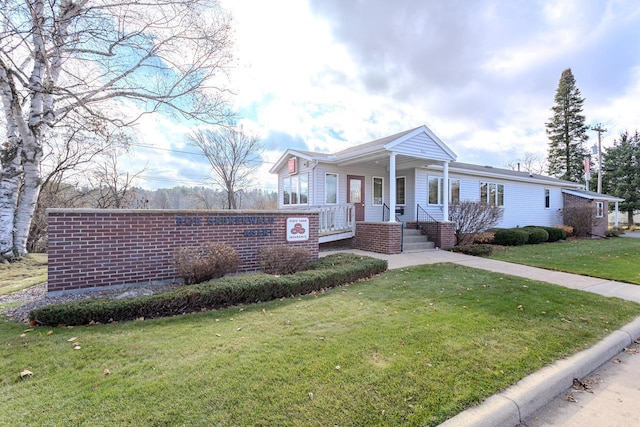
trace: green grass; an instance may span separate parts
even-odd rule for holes
[[[640,284],[640,239],[632,238],[614,238],[610,239],[595,239],[573,240],[565,242],[544,243],[537,245],[528,245],[516,247],[509,247],[499,251],[495,251],[491,258],[516,263],[607,279],[636,284]]]
[[[38,254],[30,254],[19,261],[11,263],[0,263],[0,295],[6,295],[26,288],[35,285],[43,283],[47,281],[47,254]]]
[[[373,279],[322,293],[253,305],[163,319],[75,328],[36,328],[26,333],[24,326],[8,322],[0,323],[0,425],[138,425],[153,426],[176,425],[390,425],[435,425],[490,396],[554,360],[586,348],[638,315],[640,305],[529,280],[448,264],[392,270]],[[25,368],[34,375],[19,378]]]

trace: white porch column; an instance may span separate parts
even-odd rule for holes
[[[450,192],[449,173],[449,162],[445,160],[443,167],[443,183],[445,193],[443,196],[443,221],[449,221],[449,196]]]
[[[389,202],[389,222],[395,222],[396,200],[396,153],[391,151],[390,155],[389,178],[390,197]]]
[[[615,227],[617,228],[619,226],[618,209],[618,201],[616,201],[615,204]]]

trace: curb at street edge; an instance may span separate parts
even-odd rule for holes
[[[640,316],[633,321],[612,333],[592,347],[567,358],[559,360],[526,377],[507,389],[490,397],[478,406],[466,410],[446,421],[439,426],[444,427],[471,426],[476,427],[515,426],[544,406],[556,397],[572,386],[574,378],[584,378],[611,359],[626,347],[632,345],[635,339],[640,337]]]

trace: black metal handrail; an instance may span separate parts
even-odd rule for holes
[[[382,221],[385,222],[389,221],[390,217],[390,207],[385,203],[383,203],[383,212]],[[395,219],[398,222],[402,222],[398,214],[396,212]]]
[[[416,228],[421,229],[425,231],[433,227],[428,227],[429,223],[435,225],[435,229],[436,235],[434,241],[439,245],[438,238],[439,234],[440,236],[439,227],[439,222],[434,218],[423,208],[417,203],[416,222]],[[433,236],[429,236],[430,238]],[[427,227],[424,226],[427,225]]]

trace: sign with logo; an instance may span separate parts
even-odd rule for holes
[[[309,240],[309,220],[308,216],[303,218],[287,218],[286,223],[286,239],[288,242],[299,241],[305,241]]]
[[[292,158],[288,160],[288,171],[289,175],[293,175],[297,173],[297,159],[296,157],[292,157]]]

